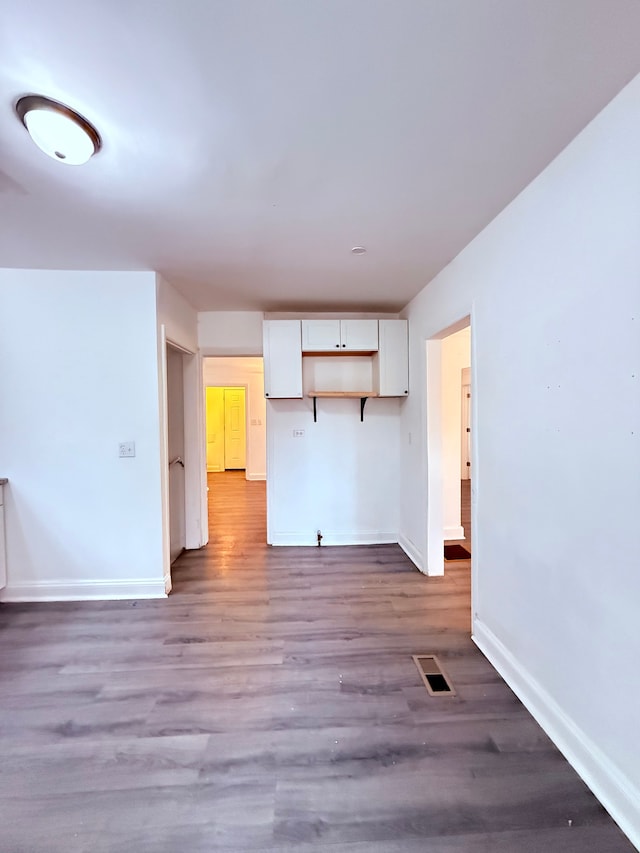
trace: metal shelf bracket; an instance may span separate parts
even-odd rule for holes
[[[364,420],[364,409],[369,396],[365,395],[360,397],[360,419],[362,423]],[[311,395],[313,402],[313,417],[314,423],[317,423],[317,397],[311,393]]]

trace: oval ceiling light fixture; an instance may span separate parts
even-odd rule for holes
[[[68,165],[80,165],[85,163],[100,150],[102,143],[100,135],[94,126],[80,114],[62,103],[46,97],[32,94],[21,97],[16,103],[15,111],[37,146],[50,157]]]
[[[366,248],[361,246],[356,246],[351,249],[352,254],[358,255],[362,255],[366,253]]]

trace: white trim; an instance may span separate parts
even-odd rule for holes
[[[208,517],[206,505],[206,488],[204,420],[202,378],[202,358],[198,355],[184,354],[183,359],[184,425],[185,504],[185,549],[189,550],[201,548],[208,540]]]
[[[168,441],[168,409],[167,362],[167,337],[165,324],[161,324],[158,331],[159,395],[160,441],[161,508],[162,526],[162,560],[163,578],[170,574],[170,532],[169,509],[169,485],[168,474],[169,464]]]
[[[640,801],[640,791],[572,720],[537,680],[523,668],[508,649],[484,623],[474,617],[472,639],[588,786],[635,846],[640,850],[640,815],[637,805]]]
[[[398,540],[399,545],[407,556],[420,572],[424,573],[423,557],[416,545],[407,537],[400,533]]]
[[[472,392],[470,417],[471,425],[471,455],[473,466],[470,488],[470,523],[473,539],[471,562],[471,609],[472,619],[476,617],[479,607],[479,592],[480,584],[477,567],[481,565],[480,560],[482,537],[483,532],[480,528],[478,516],[478,503],[481,466],[480,455],[478,449],[478,384],[477,380],[478,360],[476,353],[477,329],[477,318],[474,300],[471,305],[470,314],[470,353],[471,357],[470,370]]]
[[[95,581],[81,580],[57,581],[36,581],[20,583],[6,587],[0,594],[2,602],[70,601],[147,599],[166,598],[167,594],[166,586],[167,580],[128,579]]]
[[[275,477],[273,428],[270,424],[271,401],[266,399],[265,406],[265,430],[266,452],[266,515],[267,543],[270,545],[274,544],[274,533],[272,529],[272,508],[274,504],[274,481]]]
[[[425,562],[425,573],[429,576],[444,576],[444,553],[443,548],[444,534],[444,492],[442,466],[443,462],[442,441],[442,343],[441,338],[433,338],[425,341],[425,398],[426,408],[424,412],[425,437],[425,455],[426,517],[424,546]]]
[[[246,480],[253,481],[266,481],[266,473],[252,473],[246,472]]]
[[[382,531],[377,531],[361,533],[335,533],[323,531],[322,547],[353,545],[392,544],[398,544],[398,534]],[[303,534],[291,532],[275,532],[270,544],[274,546],[317,546],[317,540],[316,535]]]
[[[464,527],[460,525],[461,526],[449,527],[444,527],[444,540],[456,540],[465,539]]]
[[[183,354],[190,355],[195,355],[197,351],[185,347],[177,342],[171,338],[167,336],[166,339],[166,343]]]

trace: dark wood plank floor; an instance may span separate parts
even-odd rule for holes
[[[456,540],[447,541],[445,544],[459,544],[471,552],[472,550],[471,504],[471,480],[461,480],[461,524],[465,533],[465,538]]]
[[[175,591],[167,601],[24,605],[1,607],[0,722],[0,850],[4,853],[134,851],[138,853],[206,853],[210,851],[368,853],[623,853],[633,848],[469,639],[469,565],[448,564],[446,578],[428,579],[416,572],[398,547],[272,549],[265,546],[264,483],[245,482],[240,473],[211,475],[211,544],[201,551],[183,554],[174,570]],[[432,699],[426,693],[409,655],[418,652],[438,652],[459,692],[455,699]]]

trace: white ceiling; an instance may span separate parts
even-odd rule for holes
[[[398,310],[512,199],[640,69],[640,2],[636,0],[82,0],[0,0],[0,218],[0,267],[158,269],[200,309],[329,310]],[[32,144],[11,109],[16,97],[28,92],[47,94],[75,107],[94,122],[104,137],[104,150],[84,167],[68,167],[47,158]],[[360,244],[368,254],[354,257],[349,250]]]

